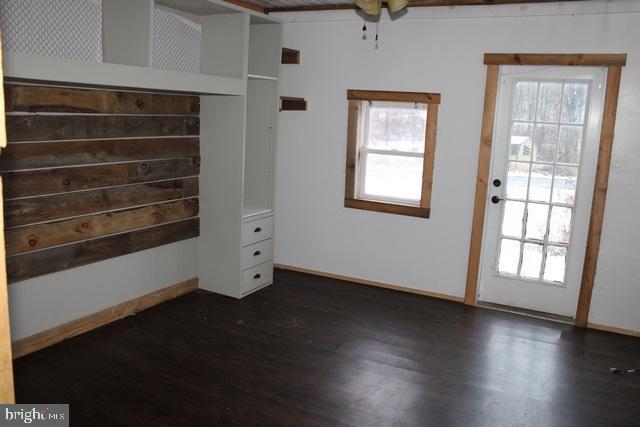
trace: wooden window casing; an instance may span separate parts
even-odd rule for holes
[[[431,207],[431,197],[436,137],[438,106],[440,102],[440,94],[432,93],[380,91],[356,90],[347,90],[348,108],[348,116],[345,193],[344,207],[425,218],[429,218]],[[428,104],[425,132],[425,141],[423,161],[422,183],[420,201],[418,206],[364,199],[358,197],[356,192],[359,149],[362,129],[361,110],[362,101],[410,102]]]

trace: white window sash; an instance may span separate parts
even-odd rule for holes
[[[366,162],[368,154],[375,154],[414,158],[424,158],[424,152],[413,152],[393,150],[387,150],[367,147],[366,142],[368,139],[368,127],[371,103],[363,102],[363,113],[360,118],[361,122],[360,127],[363,131],[358,144],[356,184],[356,197],[360,199],[373,201],[393,203],[403,205],[420,206],[420,199],[407,199],[401,198],[367,194],[364,190],[364,185],[366,174]],[[407,108],[404,106],[397,106],[400,108]]]

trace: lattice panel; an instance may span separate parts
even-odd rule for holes
[[[200,72],[201,27],[182,17],[167,11],[155,7],[154,14],[153,67],[160,69],[198,73]]]
[[[102,0],[0,0],[0,25],[2,29],[4,48],[8,51],[96,62],[102,62]]]

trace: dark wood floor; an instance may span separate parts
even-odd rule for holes
[[[473,426],[526,425],[619,426],[640,425],[640,376],[609,374],[609,367],[640,367],[640,339],[576,328],[567,325],[443,301],[290,272],[276,271],[275,285],[239,301],[202,291],[190,294],[15,361],[17,401],[27,403],[70,403],[72,425],[167,425],[180,426],[226,424],[311,426],[316,425],[398,426]]]

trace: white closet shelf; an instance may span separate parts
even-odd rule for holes
[[[192,73],[169,71],[150,68],[107,63],[99,63],[10,52],[4,52],[4,73],[7,78],[25,79],[46,82],[82,84],[118,88],[128,88],[208,94],[245,95],[246,89],[243,79]]]
[[[243,209],[243,220],[256,219],[259,217],[271,215],[273,210],[270,208],[261,208],[245,206]]]
[[[279,79],[276,77],[269,76],[254,74],[248,74],[248,78],[254,80],[265,80],[276,81]]]

